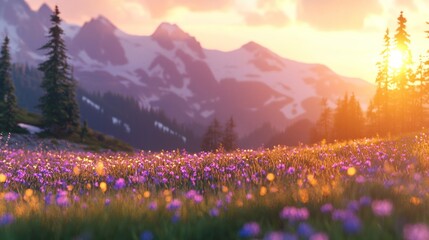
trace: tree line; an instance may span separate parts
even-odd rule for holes
[[[398,134],[420,130],[429,126],[429,58],[420,56],[418,63],[413,62],[410,47],[410,36],[406,28],[407,21],[402,11],[397,19],[398,25],[392,38],[388,28],[384,35],[384,43],[377,66],[378,70],[375,82],[377,88],[365,114],[362,110],[354,95],[348,96],[347,94],[337,102],[335,110],[331,108],[325,98],[322,102],[322,112],[313,131],[313,140],[318,141],[323,139],[328,140],[345,140],[367,136]],[[428,34],[429,39],[429,31],[424,31]]]
[[[238,137],[235,131],[235,123],[232,117],[225,123],[225,125],[223,128],[217,118],[214,118],[210,125],[208,127],[203,137],[201,145],[201,151],[213,151],[221,149],[227,151],[234,151],[237,147],[237,141]]]
[[[70,66],[68,63],[67,50],[63,37],[64,32],[60,26],[61,22],[60,13],[57,5],[50,19],[51,23],[48,34],[48,42],[39,49],[46,52],[47,60],[39,64],[38,68],[42,73],[43,76],[41,86],[45,93],[40,97],[38,107],[42,113],[42,119],[45,133],[55,136],[60,136],[69,135],[76,132],[80,129],[79,114],[79,110],[76,98],[76,82],[72,75]],[[6,35],[1,48],[0,57],[0,132],[16,132],[22,131],[17,124],[16,116],[18,111],[17,100],[15,94],[15,88],[12,81],[11,72],[12,68],[11,59],[9,48],[9,39]]]

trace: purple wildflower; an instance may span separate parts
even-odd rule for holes
[[[125,187],[126,185],[125,180],[122,178],[118,178],[120,179],[117,179],[114,186],[116,190],[119,190]]]
[[[302,222],[304,223],[300,223],[297,229],[297,231],[298,235],[305,238],[309,238],[314,232],[313,228],[308,223]]]
[[[7,202],[10,202],[15,201],[19,198],[19,194],[12,191],[5,193],[4,198]]]
[[[109,206],[111,202],[111,199],[110,198],[106,198],[104,204],[105,206]]]
[[[340,209],[338,210],[334,210],[332,213],[332,219],[335,221],[344,221],[350,218],[352,218],[356,217],[354,213],[353,212],[349,210],[344,210]]]
[[[362,184],[366,182],[366,180],[364,176],[360,175],[358,176],[357,176],[355,181],[360,184]]]
[[[173,213],[172,219],[171,217],[172,223],[176,223],[180,221],[180,215],[177,211],[174,215]]]
[[[0,218],[0,226],[3,226],[11,224],[14,220],[14,216],[11,214],[7,214],[9,213],[2,215]]]
[[[384,217],[386,216],[390,216],[392,212],[393,208],[393,204],[388,200],[376,200],[378,201],[373,201],[371,205],[373,212],[376,216]]]
[[[329,240],[329,238],[327,234],[319,232],[320,233],[316,233],[312,235],[309,239],[310,240]]]
[[[69,205],[68,192],[66,191],[59,191],[57,194],[56,198],[56,202],[58,206],[63,207],[65,207]]]
[[[324,213],[329,213],[333,211],[333,209],[334,209],[332,204],[331,203],[327,203],[323,205],[322,205],[320,209],[321,212]]]
[[[49,193],[44,197],[45,205],[50,205],[52,202],[52,193]]]
[[[428,225],[421,223],[416,223],[418,224],[406,225],[404,228],[403,232],[403,236],[405,240],[425,240],[429,239],[429,229]]]
[[[244,225],[240,231],[239,232],[240,237],[248,238],[249,237],[253,237],[257,236],[260,232],[260,227],[258,223],[254,222],[250,222],[245,224]]]
[[[188,199],[193,199],[195,195],[199,194],[196,192],[198,191],[192,190],[191,190],[189,191],[185,194],[185,197]]]
[[[142,232],[140,236],[140,240],[153,240],[154,238],[154,236],[152,232],[150,231],[145,231],[143,232]]]
[[[219,216],[220,212],[218,208],[212,208],[209,213],[210,216],[215,217]]]
[[[282,232],[277,231],[275,232],[271,232],[267,233],[264,237],[264,240],[298,240],[298,237],[296,235],[284,233]]]
[[[157,209],[158,205],[156,201],[152,201],[149,205],[148,208],[153,211]]]
[[[196,194],[198,195],[195,195],[193,199],[195,203],[201,203],[204,199],[202,195]]]
[[[357,212],[359,210],[360,206],[359,202],[355,200],[351,201],[350,201],[347,206],[347,209],[352,211]]]
[[[371,204],[372,200],[371,198],[367,196],[364,196],[360,198],[359,201],[362,206],[366,206]]]
[[[350,234],[354,234],[359,233],[362,227],[361,222],[359,218],[355,216],[353,216],[348,218],[343,221],[343,228],[346,233]]]
[[[182,202],[178,199],[174,199],[168,204],[166,205],[168,206],[166,206],[168,210],[173,211],[180,209],[180,208],[182,204]]]
[[[309,216],[309,212],[307,208],[286,207],[284,207],[282,211],[280,213],[280,218],[285,220],[294,221],[292,222],[298,221],[302,221],[307,220]]]

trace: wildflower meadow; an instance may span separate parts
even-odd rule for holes
[[[119,153],[108,152],[98,153],[78,151],[25,150],[3,145],[0,152],[0,239],[213,239],[305,239],[316,240],[339,239],[397,239],[418,240],[429,239],[429,136],[423,132],[415,135],[394,139],[368,139],[332,144],[252,150],[238,150],[228,153],[220,151],[213,153],[188,153],[184,151]]]

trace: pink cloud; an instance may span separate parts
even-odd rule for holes
[[[284,14],[285,13],[279,10],[268,10],[261,14],[262,13],[251,12],[253,13],[247,13],[245,16],[245,20],[248,25],[258,26],[261,25],[269,25],[277,27],[282,27],[286,25],[289,21],[289,20],[288,16]]]
[[[396,4],[400,7],[404,7],[412,10],[418,9],[417,8],[415,1],[411,0],[396,0],[395,3]]]
[[[248,25],[258,26],[263,25],[269,25],[277,27],[283,27],[289,22],[289,18],[282,10],[278,5],[278,2],[275,0],[258,0],[257,6],[260,11],[257,11],[244,13],[244,17],[245,21]]]
[[[139,2],[148,9],[152,17],[159,18],[166,16],[170,10],[181,7],[185,8],[191,11],[212,11],[226,9],[234,3],[234,0],[140,0]]]
[[[382,12],[382,7],[378,0],[298,0],[297,17],[299,21],[305,22],[316,28],[323,30],[345,30],[358,29],[362,28],[366,17],[371,14],[377,14]]]

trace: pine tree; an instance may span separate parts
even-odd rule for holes
[[[204,134],[201,146],[201,150],[204,151],[214,151],[219,148],[221,147],[222,134],[221,127],[219,121],[215,118],[209,126],[205,134]]]
[[[409,46],[410,42],[409,35],[406,30],[407,19],[403,15],[402,10],[398,19],[398,26],[394,37],[395,45],[396,50],[400,52],[402,57],[402,61],[401,65],[396,70],[392,78],[395,88],[394,90],[396,99],[393,99],[395,105],[396,113],[393,118],[395,123],[397,123],[396,128],[396,132],[403,132],[409,130],[409,127],[412,126],[412,120],[410,117],[412,114],[408,111],[413,108],[410,104],[412,99],[410,92],[411,81],[411,71],[410,66],[412,62],[411,53]]]
[[[332,110],[328,105],[327,99],[323,98],[321,102],[322,108],[322,112],[315,126],[315,132],[316,136],[313,136],[313,141],[326,140],[330,140],[331,138],[332,118]]]
[[[403,12],[401,10],[399,18],[397,18],[398,22],[398,26],[396,30],[396,33],[394,37],[395,42],[396,46],[396,49],[400,51],[402,55],[404,65],[408,65],[411,64],[412,60],[411,56],[411,52],[409,48],[410,40],[410,35],[407,33],[406,28],[407,19],[403,16]]]
[[[414,124],[415,122],[413,130],[418,130],[424,126],[426,121],[426,117],[425,115],[426,109],[425,99],[427,96],[427,79],[425,79],[425,65],[421,56],[420,55],[419,64],[413,76],[413,81],[414,79],[413,86],[414,86],[412,90],[413,97],[412,98],[414,101],[412,105],[413,107],[412,111],[413,115],[412,118],[415,119]]]
[[[237,147],[237,135],[235,131],[235,123],[232,117],[226,122],[222,143],[223,146],[226,151],[232,151],[236,149]]]
[[[61,22],[60,13],[56,5],[54,12],[51,16],[51,21],[52,25],[49,30],[48,41],[45,45],[41,47],[41,50],[46,50],[48,59],[39,65],[39,70],[43,71],[43,78],[41,86],[47,93],[40,98],[40,104],[39,106],[42,111],[44,124],[49,133],[56,135],[70,134],[78,129],[79,123],[79,111],[75,96],[75,92],[76,84],[70,73],[70,66],[68,65],[66,51],[67,51],[64,40],[62,39],[63,31],[60,26]]]
[[[15,88],[12,81],[11,72],[11,59],[9,51],[9,38],[6,36],[3,43],[1,47],[0,58],[0,131],[8,132],[12,132],[18,129],[16,118],[16,115],[18,110],[16,98],[15,93]]]
[[[344,98],[339,100],[338,101],[334,116],[333,133],[336,139],[341,140],[346,140],[363,137],[364,132],[365,120],[359,103],[353,94],[350,98],[346,93]]]
[[[354,94],[352,94],[349,100],[348,105],[348,111],[349,111],[348,115],[349,119],[347,119],[347,124],[349,125],[348,129],[350,130],[349,137],[351,139],[360,138],[364,136],[365,128],[364,130],[365,125],[364,123],[365,121],[361,107],[359,102],[356,98]]]

